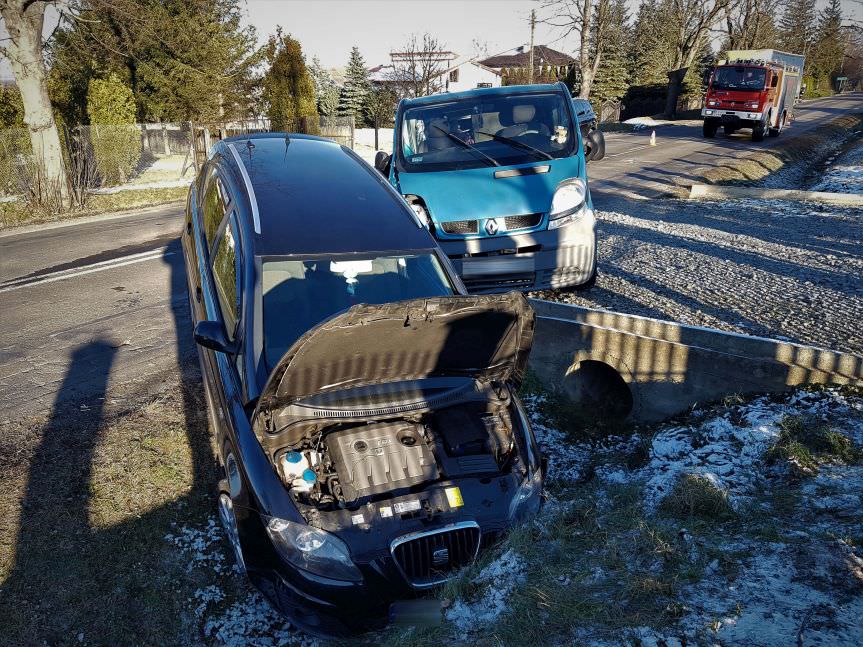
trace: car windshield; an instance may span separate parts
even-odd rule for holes
[[[764,88],[766,77],[766,70],[762,68],[744,67],[720,67],[716,70],[712,84],[712,89],[735,90],[750,90],[759,91]]]
[[[356,304],[378,304],[417,298],[453,295],[454,290],[438,259],[431,253],[378,256],[330,256],[299,260],[287,259],[267,259],[262,263],[263,327],[264,354],[268,367],[272,370],[291,345],[303,334],[322,321]]]
[[[441,171],[499,165],[512,165],[569,156],[575,151],[576,135],[573,131],[567,96],[558,91],[507,96],[480,96],[408,108],[402,115],[400,129],[399,170],[405,172]]]

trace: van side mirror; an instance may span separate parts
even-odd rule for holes
[[[220,321],[204,320],[199,322],[195,325],[193,335],[197,344],[215,351],[230,354],[236,353],[237,349],[237,343],[228,339],[224,326]]]
[[[389,174],[389,165],[391,156],[383,151],[377,151],[374,162],[374,167],[381,173],[386,176],[390,175]]]

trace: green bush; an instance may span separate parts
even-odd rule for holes
[[[140,128],[135,124],[136,111],[134,97],[130,88],[123,83],[116,74],[112,74],[106,79],[94,79],[90,81],[87,99],[87,110],[90,121],[89,140],[97,170],[103,185],[109,186],[123,183],[132,175],[140,160],[142,148]]]
[[[4,196],[15,195],[22,192],[22,187],[20,174],[22,173],[21,165],[29,163],[32,150],[28,131],[24,128],[9,128],[0,131],[0,195]]]

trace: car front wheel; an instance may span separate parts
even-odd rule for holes
[[[245,563],[239,536],[239,529],[233,503],[235,497],[239,496],[242,489],[242,483],[237,462],[233,454],[229,449],[225,458],[225,470],[226,478],[219,482],[219,490],[218,507],[220,520],[225,531],[228,540],[232,548],[237,566],[242,574],[246,571]]]

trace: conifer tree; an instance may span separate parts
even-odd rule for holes
[[[598,110],[604,102],[611,100],[615,101],[624,96],[629,85],[629,75],[627,67],[627,54],[631,34],[631,30],[628,24],[629,18],[625,0],[615,0],[610,8],[611,14],[610,24],[608,28],[604,50],[593,84],[591,95],[592,100]]]
[[[321,116],[333,116],[338,112],[339,94],[339,89],[336,83],[327,70],[323,68],[317,56],[315,56],[308,68],[310,74],[315,88],[315,95],[318,112]]]
[[[363,124],[364,122],[368,98],[371,88],[369,80],[367,67],[358,47],[354,46],[351,51],[350,57],[345,74],[345,82],[339,98],[339,116],[353,116],[357,125]]]
[[[267,55],[270,66],[263,79],[263,95],[272,130],[318,133],[318,115],[315,103],[314,84],[305,64],[300,43],[289,35],[283,37],[279,28],[276,36],[269,41]]]
[[[812,64],[811,69],[816,76],[829,78],[835,76],[841,68],[845,52],[845,37],[842,26],[842,12],[840,0],[830,0],[830,2],[819,17],[812,57]]]
[[[783,50],[797,54],[804,54],[809,60],[810,50],[815,37],[816,21],[816,15],[815,0],[786,0],[783,12],[779,22],[779,35],[780,45]],[[806,63],[807,71],[811,63],[808,59]]]

